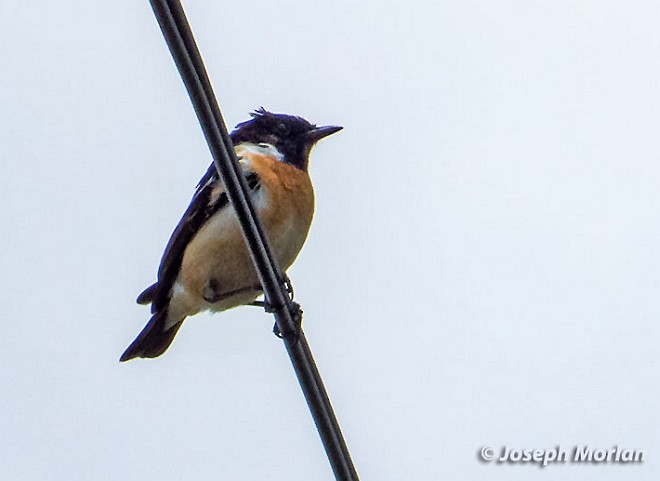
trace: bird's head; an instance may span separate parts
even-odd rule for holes
[[[232,142],[236,145],[247,142],[255,144],[269,144],[276,148],[283,156],[282,161],[292,165],[304,171],[307,170],[310,151],[317,141],[342,129],[338,126],[325,126],[319,127],[300,117],[269,112],[261,108],[251,114],[252,119],[237,125],[235,129],[231,134]]]

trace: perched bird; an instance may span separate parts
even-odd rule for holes
[[[263,292],[242,235],[242,231],[235,212],[228,200],[224,186],[212,164],[200,181],[189,206],[173,233],[163,255],[158,272],[157,282],[143,291],[136,300],[141,304],[151,304],[152,317],[133,343],[126,350],[119,360],[126,361],[137,357],[150,358],[160,356],[168,348],[186,317],[208,310],[217,312],[253,302]],[[314,194],[308,171],[309,153],[317,141],[340,130],[337,126],[318,127],[300,117],[271,113],[262,108],[251,114],[251,119],[238,125],[230,135],[249,186],[249,193],[274,254],[283,272],[292,264],[303,245],[311,223],[314,206]]]

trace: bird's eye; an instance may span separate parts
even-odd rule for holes
[[[280,123],[279,125],[278,123],[277,129],[279,134],[288,134],[289,132],[289,127],[284,123]]]
[[[258,146],[262,148],[266,149],[270,148],[270,144],[262,142],[263,143],[259,143]]]

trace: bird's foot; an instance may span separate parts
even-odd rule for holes
[[[283,283],[290,300],[293,302],[294,296],[294,291],[293,286],[290,280],[290,279],[286,273],[283,274],[284,278]]]
[[[276,321],[273,327],[273,332],[278,338],[287,340],[297,342],[302,328],[302,324],[303,312],[300,305],[296,302],[292,302],[290,308],[290,312],[294,325],[294,331],[282,332],[279,327]]]
[[[294,292],[292,284],[288,276],[284,273],[284,279],[281,281],[287,295],[292,302],[294,298]],[[250,306],[261,307],[268,313],[273,313],[274,311],[272,307],[267,300],[259,301],[256,300],[246,305]],[[256,289],[260,290],[262,286],[258,285]]]

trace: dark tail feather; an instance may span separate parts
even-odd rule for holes
[[[148,304],[152,302],[156,296],[159,287],[158,283],[154,283],[154,284],[146,288],[137,298],[136,302],[139,304]]]
[[[167,308],[163,310],[153,315],[153,316],[138,336],[122,355],[119,362],[124,362],[137,357],[144,358],[152,358],[157,357],[164,353],[170,345],[183,322],[183,319],[167,330],[163,330],[167,316]]]

